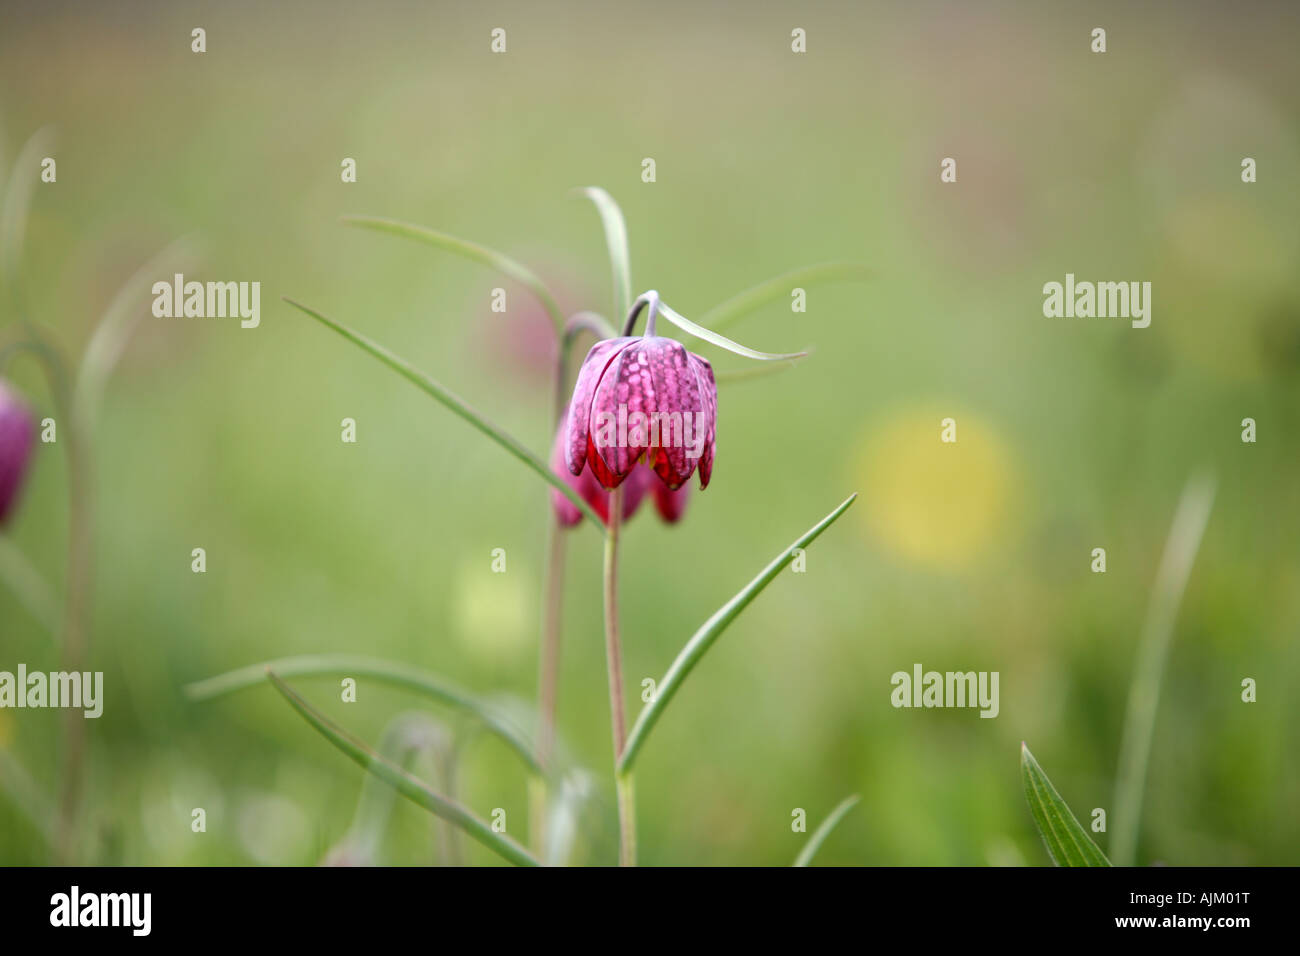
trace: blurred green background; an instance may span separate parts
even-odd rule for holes
[[[779,301],[728,331],[760,350],[816,349],[796,370],[721,387],[715,479],[674,528],[643,511],[627,529],[623,577],[625,671],[634,707],[641,679],[660,676],[690,632],[769,559],[854,490],[858,504],[808,552],[807,574],[784,573],[703,660],[650,739],[637,771],[643,864],[788,864],[804,842],[789,826],[796,806],[815,824],[848,792],[864,798],[817,857],[832,864],[1046,864],[1021,792],[1017,750],[1024,739],[1079,817],[1109,805],[1138,635],[1179,493],[1194,470],[1213,470],[1219,491],[1176,625],[1150,762],[1139,862],[1293,865],[1300,856],[1300,548],[1300,129],[1300,10],[1288,5],[1122,4],[1083,11],[1038,5],[886,4],[276,4],[8,4],[0,8],[0,154],[6,174],[26,137],[52,126],[59,181],[35,188],[23,270],[35,316],[78,352],[118,287],[160,248],[189,235],[203,250],[188,278],[262,282],[262,323],[146,317],[109,386],[98,433],[92,668],[106,672],[105,716],[89,723],[86,863],[313,864],[345,835],[364,777],[264,686],[200,706],[181,697],[184,683],[274,656],[347,651],[401,660],[532,708],[548,511],[546,489],[522,467],[390,371],[278,301],[289,294],[371,335],[445,383],[541,453],[550,448],[547,324],[524,291],[469,261],[337,223],[349,212],[403,218],[490,245],[532,264],[571,307],[611,312],[609,272],[595,209],[567,196],[573,186],[605,186],[628,218],[635,290],[654,288],[688,317],[794,266],[852,258],[877,270],[870,283],[810,286],[805,315]],[[571,533],[559,718],[568,751],[597,781],[574,861],[612,862],[615,835],[596,534]],[[67,474],[61,446],[39,446],[23,505],[6,532],[57,589],[64,576]],[[1153,323],[1043,318],[1041,287],[1065,276],[1153,282]],[[928,669],[1000,671],[1001,712],[892,709],[890,675],[919,662]],[[503,807],[511,834],[526,836],[526,777],[503,744],[467,740],[459,773],[463,799],[482,815]],[[357,704],[340,703],[337,680],[298,680],[304,695],[370,742],[420,699],[363,680]],[[57,786],[61,714],[0,710],[0,744],[51,794]],[[58,667],[55,646],[8,592],[0,591],[0,669]],[[381,851],[383,863],[434,861],[431,817],[401,801]],[[34,826],[0,799],[0,863],[45,863],[50,857]],[[15,362],[11,376],[43,416],[51,402],[34,364]],[[957,419],[958,445],[939,445],[939,420]],[[746,362],[695,344],[721,371]],[[491,28],[507,29],[508,54],[489,53]],[[957,158],[958,183],[940,184],[939,161]],[[1092,27],[1108,29],[1108,53],[1089,52]],[[1089,573],[1092,548],[1107,548],[1108,573]],[[488,309],[497,285],[509,288],[507,315]],[[358,444],[340,442],[341,418],[357,419]],[[340,183],[342,158],[358,160],[358,183]],[[1243,156],[1258,160],[1258,183],[1240,182]],[[1242,678],[1258,680],[1258,703],[1240,702]],[[207,833],[190,832],[192,807],[208,810]],[[792,28],[807,30],[808,53],[790,53]],[[190,572],[192,548],[207,549],[207,574]],[[189,52],[194,26],[207,29],[207,53]],[[495,547],[507,549],[508,573],[490,573]],[[657,183],[641,183],[642,158],[657,160]],[[1258,443],[1239,440],[1246,416],[1258,421]],[[471,843],[469,862],[496,861]]]

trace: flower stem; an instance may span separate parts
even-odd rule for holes
[[[58,417],[63,420],[64,442],[68,465],[68,545],[61,643],[61,667],[68,672],[83,672],[88,650],[86,617],[89,603],[92,547],[90,452],[89,430],[82,418],[63,353],[37,325],[23,321],[25,336],[0,347],[0,368],[17,352],[28,351],[37,357],[46,376]],[[77,710],[65,710],[62,773],[58,799],[59,820],[54,857],[63,866],[75,862],[79,848],[81,803],[85,754],[85,719]]]
[[[636,866],[637,853],[634,778],[631,771],[617,771],[615,776],[620,827],[620,866]]]
[[[565,554],[563,531],[556,522],[551,522],[549,557],[546,572],[546,589],[543,634],[539,672],[539,722],[537,744],[537,760],[544,770],[548,767],[554,744],[555,718],[561,646],[561,623]]]
[[[530,814],[530,835],[535,849],[540,853],[544,845],[548,785],[543,775],[548,773],[554,748],[559,670],[561,656],[563,587],[566,557],[564,531],[555,520],[550,520],[548,534],[550,539],[545,574],[541,646],[539,650],[538,711],[535,752],[541,772],[530,777],[529,790]]]
[[[648,306],[645,335],[652,338],[655,334],[656,320],[661,305],[658,293],[654,290],[649,290],[638,297],[633,303],[627,315],[621,334],[626,337],[631,335],[640,312]]]
[[[609,517],[604,556],[604,601],[606,648],[614,758],[616,768],[622,755],[626,739],[626,731],[617,596],[618,549],[623,503],[624,488],[620,487],[611,490],[609,502]],[[631,781],[616,773],[618,801],[620,844],[620,865],[635,865],[635,829]]]

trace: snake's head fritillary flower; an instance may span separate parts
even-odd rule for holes
[[[27,471],[36,433],[35,421],[16,393],[0,381],[0,527],[5,524],[15,505]]]
[[[598,482],[589,468],[584,468],[580,475],[574,476],[568,468],[565,459],[566,413],[561,415],[561,425],[557,431],[550,462],[552,470],[560,477],[592,507],[606,525],[609,519],[609,491]],[[638,469],[637,474],[626,485],[623,499],[622,520],[626,521],[635,513],[645,493],[649,491],[653,476],[647,469]],[[575,504],[553,487],[550,493],[554,511],[561,526],[572,527],[580,524],[583,515]]]
[[[647,322],[647,333],[640,337],[625,336],[603,340],[592,347],[579,372],[567,418],[564,442],[565,460],[571,474],[580,476],[588,468],[604,488],[615,489],[644,461],[671,492],[679,489],[699,467],[701,489],[706,488],[711,476],[716,440],[716,386],[710,363],[672,339],[653,335],[653,322]]]

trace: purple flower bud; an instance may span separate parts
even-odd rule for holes
[[[5,524],[15,505],[27,471],[36,433],[36,426],[28,410],[15,392],[0,380],[0,527]]]

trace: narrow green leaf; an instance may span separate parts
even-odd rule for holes
[[[862,264],[844,262],[834,262],[797,269],[759,284],[710,309],[700,317],[700,323],[714,330],[721,330],[772,301],[789,296],[794,287],[813,282],[845,280],[864,280],[872,275],[872,271]]]
[[[563,480],[550,469],[547,464],[513,437],[471,407],[461,398],[378,343],[304,305],[286,297],[284,301],[308,315],[360,347],[430,395],[498,444],[540,476],[578,507],[596,529],[603,529],[604,525],[591,507]]]
[[[1022,741],[1021,758],[1022,781],[1032,816],[1053,862],[1058,866],[1111,866],[1110,862],[1095,844],[1070,810],[1026,746]]]
[[[613,198],[604,189],[597,187],[586,187],[576,191],[581,195],[591,200],[596,206],[602,222],[611,266],[614,297],[614,316],[619,317],[625,316],[631,308],[632,292],[628,238],[624,217],[620,208]]]
[[[631,768],[647,736],[685,679],[722,632],[793,559],[795,550],[805,548],[842,515],[857,498],[856,492],[773,559],[756,577],[709,618],[687,642],[656,687],[655,698],[640,713],[630,733],[618,765],[619,771],[624,773]]]
[[[11,296],[11,304],[17,307],[21,305],[19,292],[15,287],[21,280],[21,262],[26,223],[32,200],[39,181],[39,157],[51,155],[54,139],[52,128],[46,127],[37,131],[22,147],[10,172],[8,183],[0,200],[0,285],[9,289]]]
[[[363,782],[351,825],[346,833],[324,856],[323,865],[374,866],[378,863],[382,841],[387,830],[397,795],[396,790],[371,774]],[[423,712],[398,714],[383,730],[376,750],[381,755],[409,773],[421,753],[439,755],[440,751],[455,749],[451,732],[438,721]],[[450,799],[455,797],[447,779],[438,781]]]
[[[243,689],[262,684],[268,669],[287,677],[305,677],[344,676],[370,678],[420,694],[433,700],[469,713],[514,750],[535,774],[542,772],[526,734],[496,708],[479,697],[433,674],[388,661],[349,655],[305,655],[262,662],[189,684],[184,689],[188,698],[195,701],[205,701]]]
[[[569,347],[574,339],[584,331],[599,339],[615,338],[620,334],[601,314],[590,311],[580,311],[571,316],[566,322],[562,343],[565,348]]]
[[[1115,786],[1110,843],[1117,866],[1134,866],[1146,775],[1161,687],[1178,610],[1209,518],[1215,495],[1215,481],[1207,474],[1193,476],[1183,488],[1150,597],[1126,707]]]
[[[660,301],[658,311],[659,315],[689,334],[738,355],[756,360],[771,361],[792,360],[802,358],[808,354],[807,350],[794,353],[766,353],[749,348],[685,318]]]
[[[806,867],[829,835],[843,818],[860,801],[860,795],[854,794],[846,798],[841,802],[812,834],[792,865],[794,867]]]
[[[344,223],[422,242],[453,253],[487,266],[520,283],[530,290],[552,319],[558,336],[562,333],[565,318],[553,293],[535,273],[518,261],[487,247],[415,224],[380,217],[358,216],[345,216],[340,220]]]
[[[382,756],[324,716],[268,668],[265,675],[297,712],[332,744],[361,767],[391,786],[411,801],[459,827],[480,843],[516,865],[534,866],[541,865],[530,853],[507,835],[495,832],[489,824],[455,801],[450,800],[433,790],[420,780]]]

